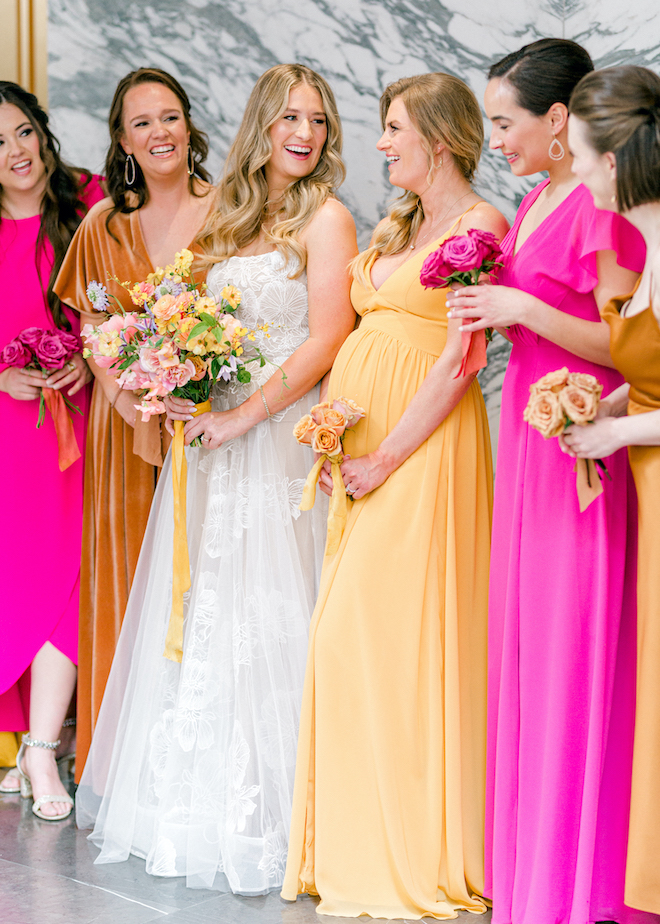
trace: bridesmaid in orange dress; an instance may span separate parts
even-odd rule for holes
[[[574,155],[573,171],[590,190],[597,208],[621,212],[643,235],[647,248],[646,265],[633,295],[614,299],[605,306],[604,316],[610,325],[611,356],[627,383],[602,400],[598,419],[593,426],[570,427],[563,438],[564,450],[578,457],[603,458],[627,445],[639,500],[638,634],[637,701],[630,824],[626,876],[625,902],[634,908],[660,915],[660,670],[660,456],[660,76],[639,66],[620,66],[590,73],[578,84],[570,103],[569,143]]]
[[[111,141],[106,161],[108,197],[91,209],[73,239],[54,288],[61,300],[80,313],[82,322],[98,324],[103,318],[92,314],[85,288],[92,279],[101,282],[127,309],[131,307],[126,291],[107,277],[114,274],[122,280],[141,281],[158,266],[172,262],[177,251],[190,246],[205,219],[211,202],[209,176],[202,164],[208,153],[207,138],[192,125],[189,99],[177,80],[157,68],[141,68],[120,80],[108,115]],[[80,779],[113,657],[164,452],[159,418],[143,422],[135,410],[135,395],[119,389],[113,377],[88,360],[95,377],[86,451],[81,578],[76,781]]]

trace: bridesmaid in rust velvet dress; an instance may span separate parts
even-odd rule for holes
[[[128,293],[107,277],[116,274],[121,280],[141,281],[158,266],[172,262],[177,251],[190,246],[206,217],[210,203],[208,175],[202,164],[208,152],[207,138],[192,125],[188,95],[174,78],[160,69],[142,68],[127,75],[118,85],[109,116],[111,143],[105,164],[109,197],[90,211],[73,240],[56,283],[57,294],[89,323],[100,323],[99,314],[92,315],[85,288],[92,279],[101,282],[129,309]],[[119,389],[112,376],[89,360],[95,379],[90,412],[85,478],[81,590],[80,655],[78,690],[78,735],[76,779],[80,778],[107,680],[164,452],[159,418],[143,422],[135,410],[135,395]]]

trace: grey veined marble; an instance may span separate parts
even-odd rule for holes
[[[392,79],[438,69],[464,78],[481,100],[489,63],[526,43],[546,36],[562,36],[584,43],[599,66],[635,62],[660,70],[660,8],[656,0],[632,0],[627,5],[614,0],[543,0],[444,0],[140,0],[49,0],[49,86],[52,121],[68,160],[100,171],[107,142],[106,116],[115,85],[126,72],[141,65],[160,66],[180,79],[192,99],[195,121],[209,133],[211,144],[210,170],[218,174],[253,84],[262,71],[278,62],[299,61],[323,73],[335,90],[344,127],[348,176],[340,194],[355,217],[363,245],[393,196],[382,156],[374,148],[380,133],[378,102],[382,90]],[[541,178],[513,178],[502,157],[485,150],[477,182],[478,190],[511,219],[523,195]],[[507,353],[501,338],[489,348],[491,359],[482,379],[495,436],[499,404],[499,390]]]

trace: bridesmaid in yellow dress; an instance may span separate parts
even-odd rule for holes
[[[611,300],[602,312],[610,325],[610,345],[613,362],[628,382],[601,401],[600,417],[592,427],[569,427],[564,438],[564,450],[580,457],[602,458],[627,445],[639,501],[638,620],[637,699],[630,822],[625,889],[626,905],[660,915],[660,654],[660,409],[660,76],[639,66],[622,66],[594,72],[581,80],[570,99],[569,142],[574,155],[573,170],[591,192],[597,208],[621,212],[642,234],[648,249],[645,268],[633,295]]]
[[[283,897],[292,900],[303,891],[321,896],[320,914],[398,918],[454,918],[460,908],[482,913],[486,714],[486,628],[492,477],[488,424],[480,388],[473,376],[455,378],[461,363],[460,323],[446,320],[445,290],[424,290],[418,279],[423,261],[447,236],[478,227],[502,236],[508,228],[503,216],[474,193],[470,183],[477,166],[483,139],[482,119],[476,99],[462,80],[438,73],[403,79],[388,87],[380,100],[384,134],[377,146],[386,156],[392,184],[406,191],[375,230],[371,247],[354,261],[351,299],[362,323],[340,349],[329,380],[328,397],[348,396],[367,410],[367,417],[346,435],[345,448],[352,458],[341,466],[347,491],[354,498],[338,552],[325,558],[319,597],[312,620],[299,743],[290,842]],[[326,494],[332,481],[324,474]]]

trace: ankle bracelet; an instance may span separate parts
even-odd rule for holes
[[[22,735],[22,742],[25,746],[42,748],[55,751],[60,743],[60,738],[56,741],[52,742],[35,739],[31,739],[29,733]]]

